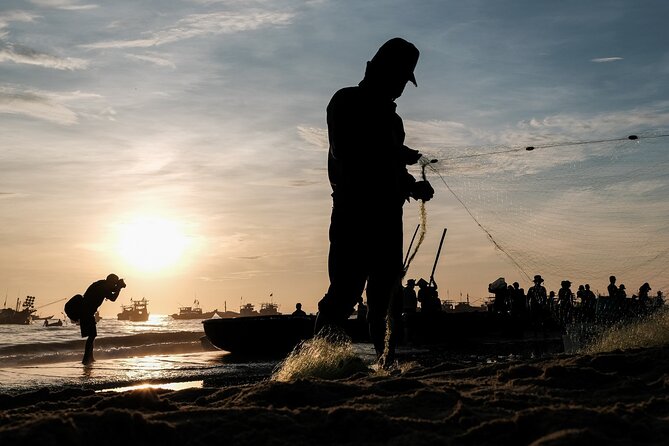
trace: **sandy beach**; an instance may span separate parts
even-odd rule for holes
[[[404,359],[399,368],[391,372],[369,371],[341,379],[296,379],[283,382],[267,379],[252,384],[222,385],[205,381],[203,387],[176,391],[150,388],[123,392],[97,392],[91,389],[44,389],[16,395],[0,395],[0,441],[3,445],[24,444],[160,444],[164,445],[257,444],[357,444],[451,444],[478,445],[482,444],[591,445],[665,444],[669,435],[669,350],[665,345],[592,354],[554,355],[546,358],[514,360],[473,366],[430,355]]]

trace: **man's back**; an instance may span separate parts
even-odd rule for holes
[[[409,185],[415,180],[408,173],[404,156],[404,131],[402,121],[395,111],[396,105],[393,101],[379,97],[370,88],[360,87],[348,87],[340,90],[334,95],[327,108],[327,118],[330,147],[328,159],[328,172],[335,202],[342,200],[377,207],[386,205],[401,206],[408,195]]]

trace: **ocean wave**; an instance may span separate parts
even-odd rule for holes
[[[167,354],[189,353],[204,350],[201,341],[203,332],[182,332],[144,333],[120,336],[109,336],[96,338],[95,345],[95,355],[99,358],[113,358]],[[0,346],[0,364],[5,366],[66,361],[76,358],[82,354],[84,347],[85,339],[71,340]]]

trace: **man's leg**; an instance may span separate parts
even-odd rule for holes
[[[332,212],[329,234],[330,245],[328,257],[328,270],[330,285],[327,292],[318,304],[319,310],[315,327],[315,334],[319,333],[325,326],[336,326],[344,329],[346,321],[354,310],[357,303],[363,292],[368,273],[366,268],[367,244],[366,230],[361,223],[359,211],[335,206]]]
[[[84,365],[88,365],[95,361],[93,354],[94,341],[97,335],[96,323],[95,320],[94,315],[87,315],[81,318],[80,325],[82,337],[87,337],[85,345],[84,358],[83,356],[82,362]]]
[[[87,338],[85,345],[84,358],[83,356],[82,363],[85,365],[89,365],[96,360],[93,357],[93,350],[95,337],[96,336],[92,335]]]

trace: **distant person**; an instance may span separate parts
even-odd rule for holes
[[[494,297],[492,306],[492,310],[494,313],[505,314],[508,312],[508,286],[504,278],[500,277],[495,281],[489,284],[488,291],[494,294]]]
[[[416,283],[415,279],[408,279],[406,285],[403,290],[403,312],[408,313],[415,313],[417,309],[417,295],[415,289]]]
[[[419,290],[417,294],[417,301],[421,303],[421,313],[433,313],[441,311],[441,302],[438,297],[437,286],[436,282],[430,283],[421,278],[417,283]]]
[[[646,282],[639,289],[639,293],[638,297],[639,301],[642,305],[647,305],[649,301],[649,291],[651,291],[651,289],[650,285]]]
[[[555,296],[556,296],[555,292],[551,290],[549,293],[547,301],[547,306],[548,304],[549,309],[553,310],[554,309],[556,304],[556,300]]]
[[[386,332],[386,316],[396,320],[399,316],[388,312],[392,300],[394,313],[401,311],[403,264],[403,233],[402,210],[404,202],[410,198],[426,201],[432,198],[434,191],[428,181],[416,181],[405,166],[417,163],[421,156],[419,152],[404,145],[405,134],[401,117],[396,112],[395,100],[401,96],[407,83],[417,84],[413,72],[419,59],[419,51],[414,45],[401,38],[394,38],[383,44],[367,65],[364,78],[358,86],[343,88],[335,93],[327,108],[328,137],[329,141],[328,174],[332,190],[333,203],[329,233],[330,245],[328,263],[330,286],[318,305],[319,311],[315,328],[317,333],[326,325],[343,326],[366,286],[369,330],[378,357],[383,366],[394,363],[394,336],[389,336],[388,354],[384,356]]]
[[[514,316],[521,318],[525,316],[526,310],[526,298],[525,293],[523,288],[520,288],[519,282],[514,282],[510,290],[511,296],[511,311]]]
[[[616,299],[618,294],[618,288],[616,285],[616,280],[617,280],[615,276],[611,275],[609,279],[610,281],[609,285],[607,287],[608,294],[610,299]]]
[[[557,303],[562,321],[565,321],[571,317],[573,306],[573,300],[574,298],[573,293],[570,288],[571,286],[571,282],[567,280],[563,280],[561,283],[561,287],[558,293],[558,298]]]
[[[99,280],[91,284],[85,292],[83,298],[81,310],[80,325],[81,337],[87,337],[84,354],[82,361],[83,365],[89,365],[94,362],[93,351],[94,341],[97,335],[95,315],[96,312],[105,299],[112,301],[116,301],[122,289],[126,287],[125,281],[113,273],[108,275],[106,279]]]
[[[664,304],[663,294],[662,291],[657,291],[655,298],[653,300],[653,305],[656,307],[662,307]]]
[[[544,328],[544,321],[547,311],[547,298],[546,289],[542,284],[545,280],[539,275],[535,275],[533,279],[534,285],[528,289],[527,298],[527,302],[531,325],[534,328],[535,334],[538,330],[538,328]]]
[[[620,284],[619,288],[618,286],[618,291],[616,297],[617,299],[621,301],[625,301],[627,298],[626,288],[624,284]]]
[[[546,288],[542,284],[544,280],[541,275],[535,275],[533,281],[534,285],[528,289],[527,298],[528,306],[531,313],[539,314],[541,310],[547,303],[547,299]]]
[[[302,310],[302,304],[300,303],[296,303],[296,309],[292,314],[292,316],[303,317],[304,317],[308,314]]]
[[[595,317],[597,301],[597,298],[590,288],[590,284],[584,284],[584,290],[581,297],[581,302],[583,309],[584,314],[587,319],[592,319]]]

